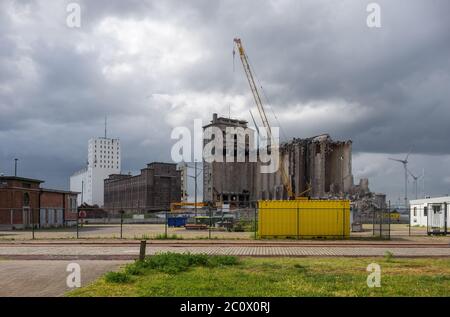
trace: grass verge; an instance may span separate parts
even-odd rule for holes
[[[215,256],[167,253],[149,257],[144,261],[128,265],[120,272],[107,274],[89,286],[70,292],[68,296],[207,296],[259,296],[263,297],[280,296],[450,296],[450,259],[401,259],[389,257],[383,258],[248,258],[239,259],[231,256]],[[381,288],[371,288],[367,287],[367,279],[370,273],[365,270],[372,262],[381,266]]]

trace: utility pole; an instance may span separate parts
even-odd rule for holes
[[[82,184],[81,199],[81,204],[83,204],[84,200],[83,196],[84,192],[84,182],[82,179]]]
[[[407,168],[406,164],[404,164],[405,174],[405,209],[408,209],[408,193],[407,189],[408,177]]]
[[[195,169],[194,173],[195,185],[195,203],[194,208],[195,212],[195,216],[197,216],[197,162],[195,159],[194,165],[194,169]]]
[[[18,158],[16,158],[14,159],[15,163],[14,176],[17,177],[17,168]]]

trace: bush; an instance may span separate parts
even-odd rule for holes
[[[160,240],[183,240],[183,237],[175,234],[170,235],[162,234],[158,234],[155,238],[155,239]]]
[[[388,262],[392,261],[392,260],[394,256],[394,254],[392,252],[388,251],[386,251],[385,254],[385,258],[386,262]]]
[[[143,275],[145,271],[146,267],[145,262],[141,261],[136,261],[136,262],[132,264],[128,264],[125,268],[125,273],[129,274],[130,275]]]
[[[130,281],[131,279],[129,274],[122,272],[108,272],[105,276],[105,280],[109,283],[126,283]]]
[[[147,257],[144,261],[137,261],[132,264],[128,264],[125,268],[123,273],[108,272],[105,277],[107,282],[114,283],[125,283],[130,281],[132,276],[142,275],[146,273],[147,270],[155,270],[169,274],[176,274],[187,270],[191,267],[199,266],[206,267],[214,267],[234,265],[239,264],[239,259],[234,256],[227,256],[223,255],[209,256],[205,254],[194,254],[186,253],[182,254],[181,253],[162,253]]]
[[[141,274],[145,268],[153,269],[170,274],[175,274],[186,270],[190,267],[198,266],[211,267],[215,267],[223,265],[235,265],[239,263],[238,258],[233,256],[209,256],[205,254],[193,254],[187,253],[181,254],[180,253],[168,253],[161,253],[148,257],[142,262],[137,262],[133,265],[139,268],[129,268],[128,271],[131,275],[137,274]]]
[[[254,221],[247,221],[241,220],[237,222],[236,222],[233,227],[233,231],[238,232],[254,232],[255,230],[255,225]]]

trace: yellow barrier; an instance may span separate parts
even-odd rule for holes
[[[348,238],[350,235],[350,201],[346,200],[287,200],[283,201],[258,201],[259,212],[258,221],[258,235],[262,238],[274,237],[287,238],[297,237],[320,238]]]

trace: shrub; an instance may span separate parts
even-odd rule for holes
[[[162,234],[158,234],[155,238],[155,239],[160,240],[181,240],[184,238],[181,236],[179,236],[175,234],[170,235]]]
[[[129,274],[122,272],[108,272],[105,276],[105,280],[109,283],[126,283],[130,281],[131,279]]]
[[[386,262],[388,262],[392,261],[392,260],[394,256],[394,254],[392,252],[388,251],[386,251],[385,254],[385,258]]]
[[[238,232],[254,232],[255,230],[255,223],[252,221],[247,221],[241,220],[237,222],[236,222],[233,227],[233,231]]]
[[[194,254],[186,253],[182,254],[178,253],[172,253],[162,253],[147,257],[142,265],[143,267],[153,269],[170,274],[175,274],[186,270],[190,267],[196,266],[215,267],[223,265],[234,265],[238,264],[238,258],[233,256],[209,256],[205,254]]]
[[[128,264],[125,268],[125,273],[132,275],[140,275],[144,274],[146,267],[145,262],[141,261],[136,261],[136,262],[132,264]]]

